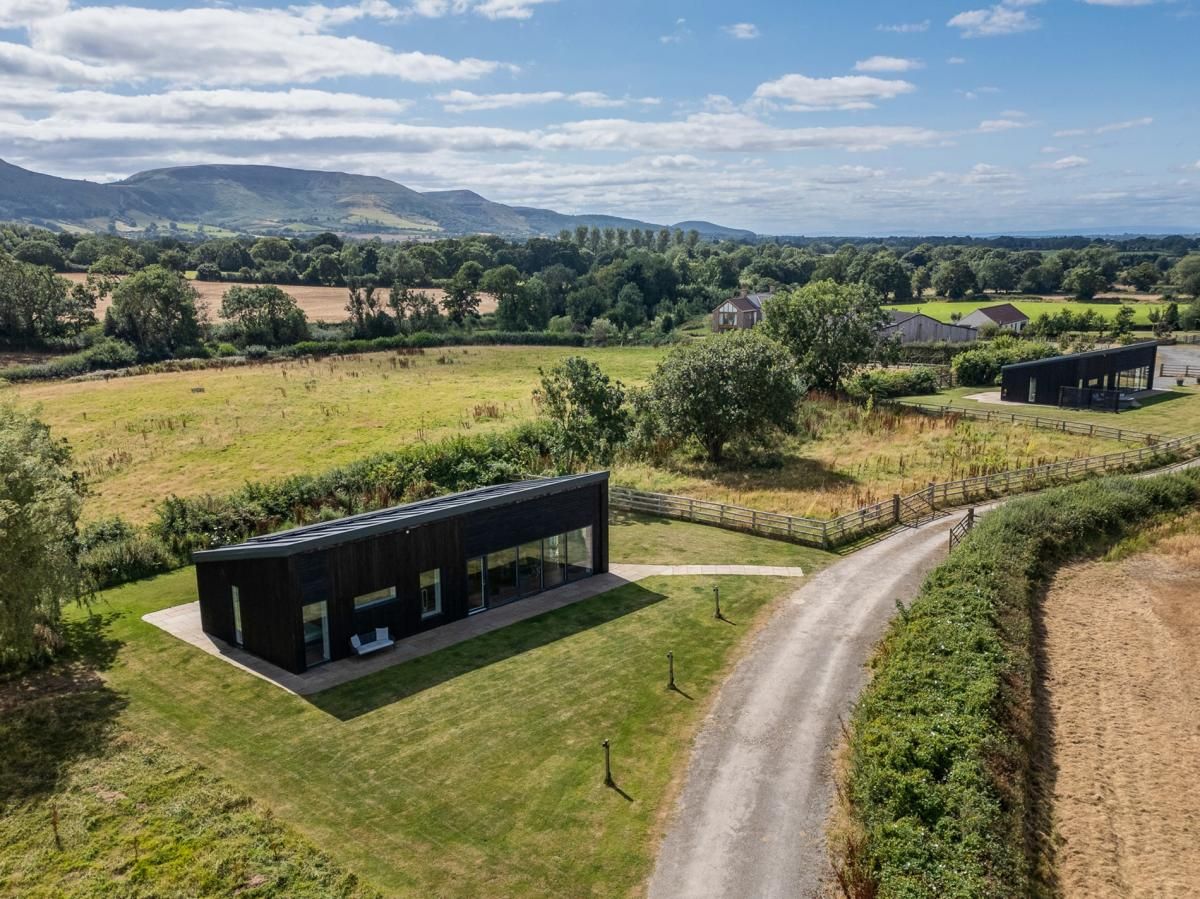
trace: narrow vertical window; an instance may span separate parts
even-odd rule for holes
[[[420,573],[420,601],[422,618],[427,618],[441,613],[442,608],[440,574],[440,568]]]
[[[236,585],[231,587],[232,604],[234,628],[234,641],[236,646],[243,647],[242,618],[241,613],[239,588]]]

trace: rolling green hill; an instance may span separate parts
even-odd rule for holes
[[[580,226],[657,229],[664,226],[606,215],[569,215],[532,207],[515,207],[493,202],[469,190],[419,192],[384,178],[336,172],[312,171],[262,165],[200,165],[143,171],[119,182],[103,184],[44,175],[0,161],[0,220],[18,221],[54,228],[138,232],[152,225],[163,229],[173,223],[187,231],[199,226],[259,234],[330,230],[345,234],[397,236],[446,236],[485,232],[510,237],[549,235]],[[684,224],[684,231],[694,226],[705,236],[748,238],[754,234],[700,222]]]

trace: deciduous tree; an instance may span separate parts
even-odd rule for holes
[[[663,432],[679,440],[695,438],[711,462],[721,462],[727,444],[735,438],[761,442],[772,434],[794,428],[796,408],[802,396],[800,375],[786,348],[759,331],[729,331],[704,341],[675,348],[659,366],[651,378],[649,406]]]
[[[843,378],[854,365],[876,358],[881,351],[879,329],[889,321],[877,295],[862,284],[839,285],[831,281],[819,281],[795,290],[776,293],[764,303],[765,331],[790,350],[809,386],[829,390],[839,390]]]
[[[77,561],[77,526],[83,490],[82,478],[70,469],[71,453],[65,441],[54,440],[45,425],[8,405],[0,405],[0,508],[0,669],[26,664],[52,645],[62,602],[78,598],[84,589]]]

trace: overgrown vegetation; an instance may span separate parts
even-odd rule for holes
[[[1034,628],[1038,590],[1059,562],[1096,549],[1157,514],[1189,507],[1200,498],[1200,477],[1190,472],[1146,479],[1108,478],[1016,500],[988,514],[946,562],[932,573],[909,608],[902,610],[876,654],[873,680],[860,699],[852,719],[847,773],[843,794],[849,821],[836,843],[835,860],[844,892],[852,897],[1022,897],[1047,894],[1041,878],[1038,834],[1033,826],[1039,800],[1032,792]]]
[[[905,396],[916,396],[936,393],[939,389],[937,372],[929,368],[914,368],[910,369],[865,369],[855,373],[846,383],[845,392],[851,398],[861,402],[874,401]]]
[[[999,382],[1002,366],[1056,356],[1061,353],[1055,346],[1045,343],[1022,340],[1012,335],[1002,335],[986,343],[955,356],[951,364],[957,384],[968,386],[990,386]]]
[[[51,654],[59,642],[58,625],[63,603],[79,599],[85,589],[77,558],[76,532],[83,492],[81,479],[72,469],[70,448],[52,438],[46,425],[6,404],[0,404],[0,670],[20,667]]]

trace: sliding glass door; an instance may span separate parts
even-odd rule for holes
[[[551,589],[565,583],[567,558],[565,535],[556,535],[546,538],[543,542],[543,588]]]
[[[517,559],[517,549],[511,548],[488,553],[487,558],[487,593],[489,606],[500,605],[518,598]]]

